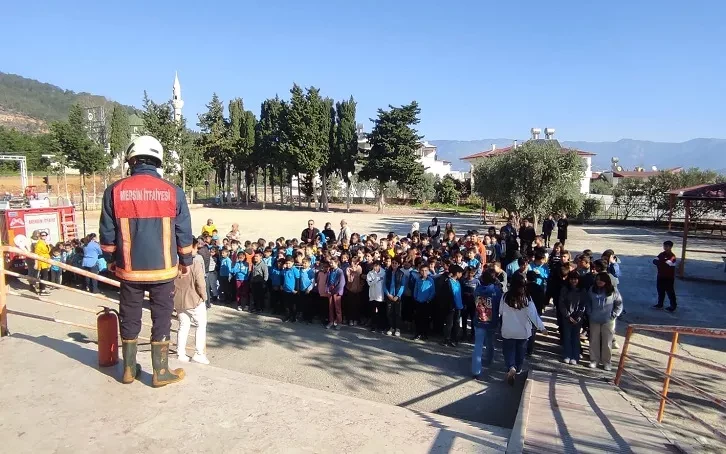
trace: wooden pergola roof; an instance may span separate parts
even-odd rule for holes
[[[714,184],[706,184],[694,186],[686,188],[677,189],[669,191],[669,194],[680,199],[695,200],[722,201],[726,201],[726,183],[718,183]]]

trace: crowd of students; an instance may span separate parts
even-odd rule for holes
[[[48,231],[34,231],[30,238],[30,243],[27,247],[28,250],[44,258],[49,259],[52,263],[47,263],[39,260],[25,259],[29,275],[40,279],[39,283],[31,285],[35,292],[42,296],[50,295],[49,287],[42,281],[84,288],[87,292],[98,293],[98,281],[90,278],[82,278],[75,273],[61,269],[55,262],[62,263],[82,269],[95,274],[104,271],[107,266],[95,232],[81,239],[74,239],[66,242],[48,243]]]
[[[577,364],[581,358],[581,341],[589,336],[590,350],[589,367],[610,370],[615,323],[623,308],[622,298],[618,290],[619,262],[614,252],[608,249],[598,258],[588,249],[574,255],[565,249],[568,222],[563,214],[556,222],[551,215],[543,222],[541,233],[526,219],[518,227],[512,218],[500,230],[490,226],[486,232],[468,231],[459,235],[450,223],[442,228],[435,217],[423,233],[416,222],[405,237],[392,232],[383,237],[353,233],[344,219],[337,234],[328,223],[321,232],[311,219],[298,238],[279,238],[269,242],[264,239],[243,241],[237,224],[227,236],[220,236],[211,218],[202,229],[197,249],[205,271],[208,308],[215,304],[228,304],[240,311],[261,312],[266,309],[290,323],[322,321],[325,328],[337,330],[346,325],[364,325],[372,331],[398,337],[407,330],[417,340],[426,340],[431,333],[440,334],[442,346],[453,347],[462,341],[473,342],[472,373],[476,378],[494,360],[494,339],[499,333],[509,382],[521,371],[524,358],[535,349],[535,331],[547,332],[540,316],[549,304],[554,304],[563,360],[566,364]],[[550,248],[548,243],[556,226],[558,241]]]

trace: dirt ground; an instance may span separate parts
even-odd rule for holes
[[[230,231],[233,223],[239,223],[244,239],[255,240],[263,237],[269,241],[282,236],[288,238],[299,235],[307,226],[307,220],[314,219],[316,227],[322,230],[326,222],[330,222],[337,233],[340,228],[340,220],[345,219],[352,230],[364,234],[375,233],[379,235],[393,231],[399,234],[405,234],[410,231],[412,222],[420,222],[420,229],[425,229],[431,221],[432,216],[437,216],[442,227],[448,222],[452,222],[459,231],[480,227],[478,216],[429,212],[406,207],[387,207],[384,213],[379,214],[373,205],[353,205],[350,213],[346,213],[344,206],[333,206],[334,211],[329,213],[319,212],[306,209],[303,203],[303,208],[291,210],[268,209],[264,210],[239,208],[191,208],[193,231],[200,235],[202,227],[210,217],[222,236]],[[86,233],[97,232],[100,211],[88,211],[86,215]],[[81,214],[77,214],[79,228],[82,223]]]

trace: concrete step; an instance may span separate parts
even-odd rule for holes
[[[187,377],[180,383],[157,389],[151,388],[150,359],[149,353],[140,353],[138,359],[144,370],[138,382],[125,386],[118,383],[122,367],[98,368],[96,349],[73,341],[23,334],[15,334],[0,340],[0,392],[3,397],[3,416],[0,420],[0,437],[3,441],[3,451],[16,453],[59,452],[116,452],[121,453],[164,452],[392,452],[503,452],[506,448],[509,430],[316,390],[210,366],[186,364]],[[182,365],[171,359],[172,368]]]

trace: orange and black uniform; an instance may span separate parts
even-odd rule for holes
[[[120,319],[121,335],[123,339],[136,339],[140,331],[144,290],[150,293],[152,323],[152,341],[169,340],[173,302],[174,281],[177,275],[179,263],[188,267],[193,263],[191,254],[193,237],[189,210],[183,191],[177,186],[161,178],[153,166],[142,164],[132,168],[131,176],[115,182],[105,190],[99,228],[100,245],[103,251],[111,256],[115,266],[114,273],[121,283],[120,294]]]

